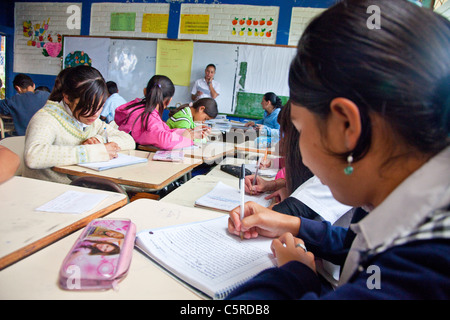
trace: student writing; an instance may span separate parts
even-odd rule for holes
[[[211,98],[203,98],[191,103],[182,105],[175,110],[170,113],[167,121],[167,125],[172,129],[177,128],[181,128],[193,130],[199,130],[203,131],[204,136],[208,135],[210,131],[209,127],[205,127],[198,125],[205,121],[213,119],[217,116],[218,113],[217,104],[215,100]],[[201,140],[207,140],[205,138]]]
[[[264,110],[264,115],[262,119],[255,121],[248,121],[245,126],[252,126],[256,125],[261,130],[266,126],[268,130],[275,129],[279,130],[280,126],[278,122],[278,116],[282,106],[282,102],[280,98],[276,94],[272,92],[268,92],[264,94],[264,95],[261,101],[261,105]]]
[[[144,145],[152,145],[161,149],[169,150],[191,146],[194,138],[203,138],[202,132],[197,132],[193,130],[181,129],[170,129],[162,119],[163,110],[168,106],[175,92],[175,88],[172,82],[168,77],[161,75],[155,75],[149,81],[144,91],[145,99],[138,98],[124,105],[122,105],[116,109],[115,121],[121,130],[131,134],[137,143]]]
[[[328,224],[280,214],[250,203],[245,206],[245,218],[240,222],[238,209],[231,211],[229,230],[238,235],[242,230],[247,238],[262,235],[277,237],[271,245],[280,267],[264,271],[228,296],[235,299],[449,299],[450,233],[449,227],[450,209],[449,175],[450,169],[450,91],[448,85],[450,78],[450,22],[437,14],[406,1],[372,0],[347,0],[334,5],[313,20],[302,35],[289,75],[292,122],[300,133],[299,143],[303,162],[330,189],[337,200],[352,207],[364,207],[354,213],[354,222],[349,229],[332,227]],[[321,292],[313,255],[319,255],[332,254],[343,267],[337,290]],[[374,31],[367,28],[367,7],[377,5],[380,9],[382,28]],[[373,283],[374,271],[382,283]]]
[[[169,118],[167,121],[167,125],[171,128],[178,128],[193,129],[197,126],[196,122],[199,123],[216,118],[218,111],[217,104],[215,100],[211,98],[203,98],[191,103],[182,105],[175,110],[169,114]]]
[[[63,70],[58,76],[51,97],[54,101],[49,100],[46,105],[33,116],[26,133],[24,158],[25,162],[24,176],[64,183],[71,183],[67,175],[53,171],[51,167],[59,165],[70,165],[89,162],[106,161],[116,157],[119,150],[135,149],[135,143],[131,136],[104,123],[99,118],[104,103],[108,95],[105,82],[101,74],[94,68],[87,66],[79,66]],[[109,141],[106,141],[105,130]]]
[[[7,115],[11,115],[13,119],[16,134],[21,136],[25,135],[26,130],[30,120],[37,111],[45,105],[49,96],[49,92],[39,90],[35,90],[35,85],[32,79],[28,76],[24,74],[18,74],[13,81],[13,86],[18,93],[12,97],[0,101],[0,114]]]

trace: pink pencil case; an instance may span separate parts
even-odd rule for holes
[[[131,261],[136,233],[135,225],[128,219],[97,219],[90,222],[79,237],[64,260],[60,270],[59,279],[60,287],[67,290],[98,290],[117,289],[117,285],[127,274]]]

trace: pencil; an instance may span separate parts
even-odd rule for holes
[[[104,130],[106,143],[109,143],[109,140],[106,126],[105,125]]]
[[[260,163],[261,165],[261,158],[260,158],[257,163],[256,169],[255,170],[255,174],[252,184],[251,194],[255,193],[254,192],[254,187],[255,187],[258,174]]]
[[[242,164],[241,166],[240,179],[240,193],[241,197],[240,208],[240,220],[242,221],[244,217],[244,205],[245,197],[244,199],[245,191],[245,164]],[[243,240],[243,233],[241,230],[240,235],[241,240]]]
[[[254,191],[254,187],[256,184],[256,182],[260,165],[261,165],[261,158],[258,159],[260,160],[258,160],[255,172],[255,176],[253,181],[252,184],[252,188],[251,193],[252,195]],[[266,147],[265,154],[263,159],[264,163],[267,159],[268,150]]]

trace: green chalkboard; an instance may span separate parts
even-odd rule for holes
[[[261,101],[264,95],[264,94],[251,93],[243,92],[237,92],[237,103],[235,112],[233,116],[245,118],[261,119],[264,115],[264,111],[261,105]],[[283,105],[288,101],[288,97],[283,96],[279,96],[282,101]]]

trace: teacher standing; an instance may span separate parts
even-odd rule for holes
[[[215,80],[214,81],[214,77],[216,72],[216,68],[214,64],[208,64],[205,70],[205,77],[201,79],[196,80],[192,89],[191,93],[191,97],[193,101],[195,101],[201,98],[211,98],[215,99],[219,96],[220,92],[220,83]]]

